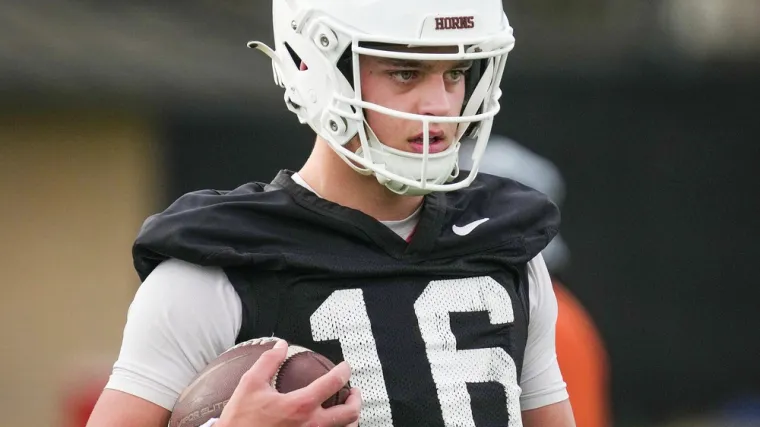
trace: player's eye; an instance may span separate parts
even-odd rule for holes
[[[461,69],[463,70],[451,70],[446,73],[446,77],[448,81],[452,83],[456,83],[460,81],[465,78],[466,70]]]
[[[407,83],[411,81],[418,76],[418,71],[414,70],[397,70],[393,71],[390,71],[389,74],[393,79],[400,83]]]

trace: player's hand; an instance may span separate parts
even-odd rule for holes
[[[262,354],[253,366],[242,377],[215,427],[334,427],[357,426],[361,407],[361,397],[358,389],[352,389],[346,402],[326,409],[320,405],[348,383],[350,375],[350,368],[346,362],[341,363],[306,387],[287,393],[281,393],[270,386],[270,379],[276,374],[279,367],[285,359],[287,351],[287,343],[281,339],[273,348]]]

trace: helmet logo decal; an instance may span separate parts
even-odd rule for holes
[[[474,17],[472,16],[461,16],[457,17],[435,17],[435,30],[469,29],[474,28],[475,24]]]

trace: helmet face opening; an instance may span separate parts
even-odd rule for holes
[[[275,81],[286,89],[285,100],[289,109],[298,115],[301,122],[309,124],[322,139],[357,172],[374,175],[378,181],[399,194],[424,194],[434,191],[450,191],[469,185],[476,176],[479,159],[487,142],[494,116],[499,112],[500,84],[508,54],[514,46],[514,38],[499,1],[483,0],[481,5],[462,9],[466,2],[459,0],[417,0],[410,15],[405,7],[405,14],[396,21],[384,18],[370,19],[372,10],[362,10],[353,20],[340,17],[351,12],[344,9],[378,8],[383,11],[389,7],[376,0],[356,0],[363,5],[344,6],[339,14],[317,6],[331,4],[334,0],[290,0],[274,2],[276,50],[272,52]],[[422,63],[441,61],[468,64],[464,77],[464,95],[461,108],[444,113],[424,113],[403,108],[397,109],[363,98],[362,57],[388,61]],[[396,141],[383,141],[367,122],[367,116],[382,115],[404,123],[414,122],[419,138],[411,141],[409,147],[403,147]],[[460,139],[466,136],[477,140],[473,156],[473,168],[465,179],[452,182],[459,174],[457,163]],[[444,6],[462,12],[442,17],[431,12]],[[445,148],[440,145],[440,128],[447,129]],[[373,31],[373,27],[382,26],[385,19],[388,31]],[[411,24],[407,27],[402,24],[405,20]]]

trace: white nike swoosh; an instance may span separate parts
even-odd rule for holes
[[[464,236],[469,234],[477,227],[485,222],[489,220],[489,218],[484,218],[461,227],[453,225],[452,229],[454,233],[460,236]]]

